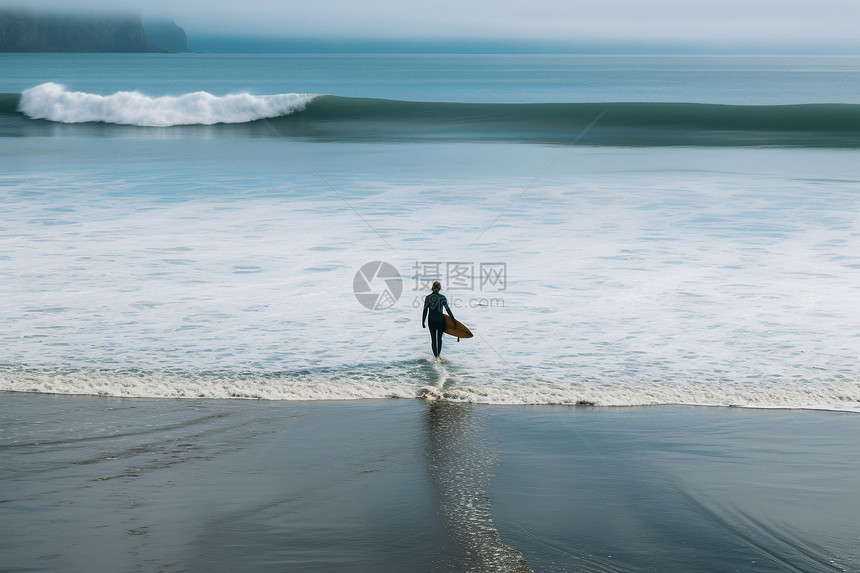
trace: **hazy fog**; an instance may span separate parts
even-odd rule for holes
[[[598,42],[801,46],[805,45],[860,46],[860,0],[723,0],[719,1],[663,0],[602,0],[598,1],[562,0],[499,1],[495,0],[439,0],[419,2],[407,0],[202,0],[28,0],[23,5],[30,9],[88,9],[132,10],[147,16],[163,15],[173,18],[190,36],[223,34],[279,37],[299,37],[445,40],[450,38],[465,39],[545,40],[581,43]],[[3,7],[20,7],[21,3],[0,2]]]

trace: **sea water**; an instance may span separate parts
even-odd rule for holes
[[[129,396],[291,399],[410,398],[432,393],[451,400],[516,404],[689,404],[860,409],[857,357],[860,353],[860,66],[859,58],[350,55],[0,55],[0,299],[0,390]],[[443,364],[434,363],[421,318],[422,298],[438,277],[457,317],[476,334],[471,340],[444,339]],[[397,275],[378,275],[382,262]]]

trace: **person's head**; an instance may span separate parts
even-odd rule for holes
[[[440,281],[434,281],[434,282],[431,287],[433,292],[439,292],[441,289],[441,285]]]

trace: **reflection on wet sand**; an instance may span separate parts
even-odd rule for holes
[[[444,556],[445,564],[465,572],[482,572],[486,571],[527,573],[531,571],[520,552],[502,543],[491,514],[491,500],[486,493],[496,460],[494,454],[483,440],[472,414],[472,406],[468,404],[438,401],[428,403],[428,433],[426,451],[429,470],[438,493],[441,515],[451,541],[452,554]]]

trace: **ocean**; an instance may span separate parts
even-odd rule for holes
[[[860,434],[860,57],[461,55],[0,54],[0,571],[472,571],[705,572],[856,571],[860,565],[856,492]],[[423,299],[438,279],[456,317],[476,334],[470,339],[445,338],[439,362],[420,323]]]
[[[132,55],[4,54],[0,123],[2,154],[2,348],[0,389],[121,396],[295,399],[412,398],[430,386],[453,400],[511,404],[689,404],[860,409],[856,361],[860,348],[858,197],[860,174],[860,59],[852,57],[744,57],[364,55]],[[422,298],[437,277],[476,338],[445,343],[444,364],[434,364],[420,320]],[[399,277],[397,302],[367,309],[355,292],[358,271],[372,261],[389,263]],[[368,276],[370,294],[394,293],[384,278]]]

